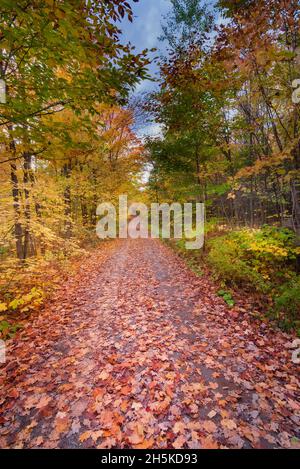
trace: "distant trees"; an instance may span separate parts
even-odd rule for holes
[[[174,2],[174,14],[171,19],[178,22],[178,29],[173,23],[172,30],[179,31],[176,44],[170,40],[170,53],[161,64],[161,90],[152,96],[149,108],[155,117],[163,126],[163,138],[149,143],[150,158],[154,167],[150,182],[154,192],[159,188],[160,197],[197,198],[206,201],[208,213],[225,219],[229,222],[254,225],[272,222],[288,225],[296,231],[300,230],[300,205],[299,156],[300,146],[299,123],[299,104],[292,102],[293,80],[300,77],[299,1],[279,1],[219,2],[219,8],[228,18],[224,26],[218,27],[213,34],[207,24],[203,2],[187,2],[187,15],[190,7],[199,13],[201,17],[178,15],[180,2]],[[197,31],[198,35],[192,33],[186,42],[187,31]]]

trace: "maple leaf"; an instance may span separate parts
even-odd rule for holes
[[[154,444],[154,440],[153,438],[148,440],[145,439],[142,443],[136,445],[132,445],[134,446],[134,449],[141,449],[139,450],[145,449],[149,449],[153,448]]]
[[[57,417],[55,421],[55,431],[59,434],[63,433],[67,431],[70,425],[70,421],[68,417],[66,416],[64,417]]]
[[[74,434],[78,433],[81,427],[80,423],[78,422],[80,421],[75,422],[77,421],[73,421],[71,428],[73,434]]]
[[[186,438],[182,435],[178,437],[172,444],[172,446],[176,449],[183,449],[183,448],[186,443]]]
[[[131,392],[131,387],[129,386],[124,386],[123,388],[122,386],[121,393],[121,394],[125,396],[129,396]]]
[[[95,444],[99,438],[100,439],[103,435],[103,431],[101,430],[96,431],[90,432],[90,436],[94,442]]]
[[[200,442],[202,450],[203,449],[208,449],[212,450],[215,449],[219,449],[219,445],[209,437],[203,438],[205,437],[201,438],[200,437]]]
[[[219,387],[218,384],[219,383],[211,382],[210,381],[209,386],[210,388],[215,390],[216,389]]]
[[[82,433],[79,438],[79,440],[81,443],[86,441],[87,440],[91,437],[91,433],[92,433],[91,431],[87,431],[83,433]]]
[[[16,389],[11,389],[8,394],[9,397],[16,399],[19,397],[19,391]]]
[[[129,442],[133,445],[135,445],[140,444],[144,442],[144,427],[139,423],[135,423],[133,427],[133,431],[131,435],[128,438]]]
[[[154,402],[150,404],[150,408],[158,414],[160,414],[166,411],[166,410],[169,406],[171,401],[172,400],[168,397],[161,401]]]
[[[171,398],[174,396],[174,393],[171,387],[172,386],[166,386],[166,389],[165,390],[167,395]]]
[[[37,409],[41,409],[47,406],[52,400],[53,399],[49,396],[43,396],[38,402],[35,406]]]
[[[123,413],[125,413],[127,409],[129,404],[128,401],[125,400],[121,403],[120,408]]]
[[[59,391],[66,392],[72,390],[74,386],[71,384],[64,384],[59,387]]]
[[[99,378],[104,381],[108,379],[110,376],[108,372],[104,370],[100,373]]]
[[[143,406],[140,402],[139,402],[133,402],[132,405],[132,409],[135,410],[139,410],[144,407]]]
[[[36,438],[33,443],[34,443],[34,446],[39,446],[44,443],[44,438],[41,436],[40,436]]]
[[[185,431],[186,427],[186,426],[183,422],[179,421],[177,422],[176,422],[173,428],[173,430],[175,434],[179,433],[183,433]]]
[[[97,446],[97,449],[108,449],[112,448],[116,446],[116,439],[114,438],[106,438],[101,444]]]
[[[134,433],[128,437],[128,441],[132,444],[134,445],[141,444],[144,440],[144,439],[143,435],[137,434],[139,433]]]
[[[237,428],[237,427],[236,423],[232,420],[228,419],[225,419],[221,420],[221,425],[225,428],[230,429],[228,430],[233,430]]]
[[[204,421],[203,424],[203,428],[209,433],[215,433],[217,431],[217,427],[214,422],[210,421]]]
[[[88,401],[86,400],[80,400],[71,405],[71,410],[72,416],[76,417],[80,417],[87,407],[88,403]]]
[[[189,404],[189,408],[192,414],[194,414],[194,415],[198,413],[199,409],[198,405],[194,403],[193,402],[190,406]]]
[[[114,413],[109,410],[103,410],[100,414],[99,416],[101,423],[103,426],[106,429],[111,427],[114,420]]]

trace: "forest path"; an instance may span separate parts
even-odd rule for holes
[[[67,448],[86,447],[109,448],[194,448],[289,447],[299,425],[299,402],[297,398],[299,387],[286,335],[272,331],[265,324],[250,322],[245,311],[233,314],[215,294],[209,279],[196,277],[170,249],[154,240],[129,240],[107,245],[86,261],[77,275],[69,280],[45,309],[9,346],[7,364],[0,369],[2,390],[0,400],[0,447],[21,448]]]

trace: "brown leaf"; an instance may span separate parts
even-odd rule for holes
[[[47,406],[51,401],[52,400],[51,397],[47,396],[43,396],[40,400],[36,405],[35,407],[38,409],[42,409],[42,408]]]
[[[214,441],[213,441],[211,437],[200,438],[201,448],[204,449],[219,449],[219,445]]]
[[[237,427],[236,423],[232,420],[228,419],[225,419],[221,420],[221,425],[225,428],[230,429],[228,430],[233,430],[237,428]]]
[[[144,429],[142,425],[138,423],[138,424],[135,425],[133,433],[128,437],[129,442],[133,445],[135,445],[142,444],[144,441]]]
[[[176,449],[183,449],[185,444],[186,444],[186,438],[182,435],[178,437],[172,444],[172,446]]]
[[[153,438],[149,439],[151,440],[145,440],[141,443],[136,445],[134,445],[134,449],[149,449],[153,448],[154,444],[155,443]]]
[[[109,373],[107,371],[103,370],[100,374],[99,377],[100,379],[105,381],[106,380],[110,377]]]
[[[55,431],[59,434],[66,432],[69,428],[70,424],[69,418],[67,417],[61,417],[63,418],[58,417],[55,421]]]
[[[209,433],[215,433],[217,431],[217,427],[214,422],[210,421],[206,420],[208,421],[204,421],[203,426],[204,429]]]
[[[91,436],[92,431],[91,433],[91,431],[87,431],[83,433],[82,433],[79,438],[80,443],[81,442],[84,442],[90,438]]]
[[[176,422],[173,428],[173,432],[176,434],[179,433],[183,433],[185,431],[186,427],[186,426],[183,422],[179,421],[177,422]]]
[[[14,388],[15,389],[11,389],[8,394],[9,397],[16,399],[19,397],[19,392],[18,390]]]
[[[128,437],[128,441],[132,444],[135,445],[143,443],[144,439],[143,436],[140,435],[136,433],[133,434]]]

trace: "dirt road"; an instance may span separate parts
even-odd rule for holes
[[[295,444],[299,429],[299,368],[292,363],[288,337],[280,332],[274,332],[262,323],[252,323],[245,311],[234,315],[215,294],[209,279],[196,277],[170,249],[153,240],[118,241],[113,247],[108,246],[82,264],[81,270],[63,286],[41,314],[10,343],[6,365],[1,367],[1,387],[0,446],[12,448],[69,448],[86,447],[109,448],[254,448],[285,447]]]

